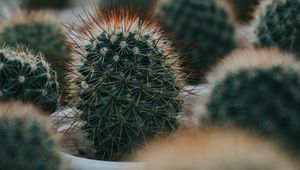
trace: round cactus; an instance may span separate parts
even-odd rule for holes
[[[175,61],[178,61],[175,54],[162,34],[160,34],[159,28],[150,20],[143,22],[139,20],[133,15],[129,13],[123,13],[118,17],[110,17],[110,13],[102,10],[101,14],[105,19],[95,23],[84,24],[87,25],[97,25],[92,28],[87,28],[85,36],[89,37],[90,41],[85,43],[85,49],[82,53],[82,64],[79,69],[82,76],[78,78],[80,83],[81,88],[78,93],[79,97],[77,104],[77,108],[81,111],[80,117],[84,124],[82,129],[86,131],[89,139],[93,141],[93,149],[97,158],[104,160],[119,160],[132,153],[137,149],[156,136],[166,135],[174,131],[177,126],[177,113],[181,111],[181,106],[182,102],[179,96],[182,86],[180,75],[176,70]],[[83,49],[83,47],[78,46],[77,49]]]
[[[43,59],[41,55],[35,55],[31,54],[28,50],[24,49],[18,49],[2,48],[0,51],[0,100],[6,101],[19,99],[25,102],[30,102],[43,109],[50,113],[57,109],[59,95],[58,88],[58,84],[56,80],[56,74]]]
[[[67,90],[68,86],[68,82],[67,75],[69,71],[68,63],[71,63],[71,58],[67,46],[63,43],[68,39],[62,27],[58,25],[55,21],[49,14],[45,13],[30,13],[28,14],[24,14],[24,16],[18,16],[17,18],[13,18],[2,25],[0,29],[0,44],[4,44],[7,46],[15,47],[19,45],[24,45],[31,49],[35,54],[40,52],[44,54],[46,60],[57,73],[57,79],[60,85],[60,89],[62,93],[62,102],[65,103],[65,94]]]
[[[187,0],[183,1],[177,0],[173,0],[165,5],[163,8],[161,17],[163,21],[165,28],[168,32],[173,32],[175,36],[171,39],[179,44],[177,48],[179,52],[185,55],[183,59],[182,66],[188,74],[189,84],[196,84],[203,80],[205,74],[212,65],[216,64],[219,59],[231,51],[235,46],[235,32],[233,23],[231,20],[229,15],[223,6],[219,5],[215,0]]]
[[[233,7],[235,15],[236,15],[236,19],[241,22],[247,22],[253,19],[255,8],[259,3],[260,0],[228,0],[232,7]]]
[[[257,52],[258,57],[251,59],[265,66],[253,65],[246,68],[237,68],[226,72],[226,76],[215,84],[207,103],[208,117],[209,122],[218,123],[222,125],[232,124],[260,134],[264,136],[274,137],[277,140],[287,146],[293,151],[300,152],[300,127],[299,123],[300,119],[300,76],[299,63],[295,67],[292,65],[288,66],[287,63],[297,63],[294,59],[286,58],[282,55],[281,64],[280,61],[277,57],[270,57],[269,62],[273,63],[272,59],[275,59],[273,64],[267,64],[265,55],[268,55],[267,51]],[[247,55],[233,62],[237,63],[243,61]],[[250,59],[244,61],[244,66]],[[249,58],[253,52],[250,52]],[[281,54],[276,54],[280,56]]]
[[[0,165],[2,169],[13,170],[11,169],[26,170],[61,170],[61,161],[58,153],[55,148],[55,144],[53,140],[50,136],[50,134],[46,127],[41,123],[37,116],[38,112],[30,106],[23,105],[20,103],[9,104],[5,104],[1,103],[0,110],[0,139],[1,143],[0,148]]]
[[[31,10],[42,9],[59,9],[68,8],[66,7],[70,6],[71,0],[21,0],[21,4],[20,4],[22,8]]]
[[[261,6],[261,8],[257,14],[257,22],[254,23],[254,28],[257,39],[254,43],[259,47],[278,47],[283,50],[290,51],[294,53],[299,57],[300,53],[300,20],[298,19],[300,16],[300,1],[296,0],[277,0],[275,1],[265,1],[268,2]]]

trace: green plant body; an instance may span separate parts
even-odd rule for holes
[[[219,5],[215,0],[172,0],[163,7],[161,16],[165,30],[176,35],[171,38],[177,46],[177,51],[183,55],[182,67],[188,75],[188,80],[189,84],[197,84],[204,80],[204,76],[211,66],[215,64],[223,57],[234,49],[236,45],[235,42],[235,31],[233,23],[230,16],[223,6]]]

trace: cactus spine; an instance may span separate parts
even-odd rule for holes
[[[105,160],[118,160],[122,159],[127,155],[134,153],[136,149],[143,146],[146,142],[155,138],[155,136],[166,135],[174,131],[177,126],[177,113],[180,112],[182,102],[179,96],[182,85],[180,75],[175,68],[176,55],[173,51],[155,23],[150,19],[144,22],[140,20],[131,13],[122,13],[118,16],[114,13],[116,17],[111,17],[111,13],[102,10],[100,15],[105,19],[88,25],[96,25],[92,28],[87,28],[86,35],[91,41],[85,44],[85,49],[82,53],[82,64],[79,69],[82,76],[78,78],[80,83],[81,88],[78,92],[79,96],[77,107],[81,112],[80,117],[84,124],[82,129],[86,131],[89,139],[93,141],[93,149],[97,158]],[[77,47],[81,49],[84,47]]]
[[[44,60],[40,54],[36,55],[32,54],[29,50],[19,48],[15,49],[9,48],[2,48],[0,51],[0,100],[5,101],[17,100],[21,100],[26,103],[29,102],[34,104],[50,113],[56,109],[58,105],[59,93],[58,88],[58,84],[56,80],[56,74],[49,66]]]
[[[64,31],[64,30],[50,14],[41,12],[32,12],[30,13],[25,13],[17,17],[13,17],[1,26],[0,31],[0,44],[4,44],[7,46],[15,47],[19,45],[23,45],[31,49],[35,54],[40,52],[44,54],[46,60],[57,73],[57,79],[60,85],[60,90],[62,93],[62,103],[65,104],[66,103],[65,98],[67,89],[69,85],[67,75],[70,70],[69,67],[69,63],[71,63],[71,57],[67,47],[64,43],[68,39]]]

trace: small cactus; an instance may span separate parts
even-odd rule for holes
[[[246,23],[253,19],[256,6],[258,5],[260,0],[227,0],[231,5],[233,7],[236,18],[239,22],[246,22]]]
[[[19,102],[6,104],[1,103],[0,108],[0,139],[1,143],[0,148],[0,165],[1,169],[12,170],[61,170],[61,160],[57,151],[56,150],[54,141],[51,137],[49,132],[44,124],[42,124],[40,117],[35,114],[39,114],[38,110],[34,109],[29,105],[25,105]]]
[[[0,44],[4,44],[7,46],[15,47],[19,45],[23,45],[31,49],[35,54],[40,52],[44,54],[46,60],[57,73],[57,79],[60,85],[60,90],[62,93],[62,101],[65,105],[65,94],[67,90],[68,86],[68,82],[67,75],[69,71],[69,63],[71,63],[71,56],[66,45],[64,44],[67,39],[67,35],[65,34],[64,30],[56,21],[51,15],[47,13],[37,12],[31,13],[24,13],[23,15],[15,17],[3,24],[0,28]]]
[[[56,74],[43,59],[41,55],[35,55],[31,53],[28,50],[19,48],[18,49],[6,48],[1,48],[0,51],[0,100],[8,101],[17,99],[21,100],[25,102],[31,102],[42,109],[46,110],[50,113],[57,108],[59,95],[58,88],[58,84],[56,80]]]
[[[224,7],[219,4],[214,0],[173,0],[163,6],[161,17],[163,21],[165,29],[175,35],[172,40],[179,44],[177,48],[179,52],[185,55],[183,59],[182,66],[185,71],[188,75],[188,80],[190,84],[197,84],[203,80],[205,73],[209,70],[212,65],[216,64],[218,60],[235,48],[235,31],[233,23],[230,16]]]
[[[66,8],[71,5],[71,0],[21,0],[20,7],[21,5],[21,8],[29,10],[46,9],[62,9]]]
[[[233,124],[264,136],[272,137],[290,148],[291,151],[300,152],[300,128],[299,124],[300,118],[300,75],[299,64],[293,58],[281,53],[270,53],[267,51],[250,52],[244,51],[245,53],[236,60],[232,60],[238,56],[228,58],[221,64],[235,63],[242,66],[247,64],[247,67],[236,67],[229,69],[222,74],[226,75],[222,79],[215,82],[213,89],[207,103],[208,121],[214,123],[222,125]],[[278,56],[273,56],[265,57],[271,54]],[[247,63],[252,59],[254,62]],[[251,58],[255,53],[256,57]],[[224,65],[220,68],[227,68]],[[257,65],[252,64],[257,62]]]
[[[283,50],[293,52],[298,58],[300,55],[300,19],[299,21],[300,15],[300,1],[296,0],[274,0],[272,1],[266,1],[257,12],[257,17],[256,21],[253,25],[257,40],[253,43],[259,47],[277,47]]]
[[[86,35],[90,41],[85,43],[85,48],[78,46],[77,49],[84,49],[82,52],[82,64],[79,69],[82,76],[78,78],[80,83],[81,88],[78,92],[79,98],[77,104],[77,108],[81,111],[80,118],[84,124],[82,128],[93,142],[93,149],[97,158],[104,160],[119,160],[133,153],[137,148],[141,147],[148,141],[153,139],[157,135],[166,135],[174,131],[177,126],[177,113],[181,111],[182,102],[179,96],[182,87],[180,75],[176,70],[175,62],[177,56],[169,46],[165,38],[161,33],[155,23],[149,18],[146,22],[141,21],[130,12],[122,13],[116,17],[110,17],[110,12],[105,11],[101,11],[104,20],[87,19],[97,23],[85,23],[85,25],[96,25],[92,28],[87,28]]]

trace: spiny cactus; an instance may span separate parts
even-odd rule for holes
[[[104,8],[109,11],[117,11],[120,15],[120,11],[121,13],[123,9],[128,10],[135,10],[140,18],[144,18],[151,14],[153,11],[157,0],[116,0],[99,0],[100,6],[102,8]]]
[[[15,50],[10,48],[2,48],[0,51],[0,100],[5,101],[14,100],[19,99],[25,102],[31,102],[37,106],[51,113],[53,111],[57,108],[59,95],[58,88],[58,84],[56,80],[56,74],[43,59],[41,55],[37,55],[31,54],[28,50],[19,48]]]
[[[153,145],[148,146],[138,153],[136,161],[143,162],[147,162],[140,170],[221,170],[244,170],[248,169],[255,170],[265,170],[269,169],[276,170],[297,170],[298,166],[296,162],[292,160],[289,156],[270,142],[264,141],[250,134],[234,129],[234,131],[214,130],[209,130],[201,129],[201,131],[189,134],[178,134],[174,140],[174,138],[162,141]]]
[[[59,156],[55,148],[54,140],[50,137],[50,133],[42,122],[38,115],[38,111],[29,106],[19,103],[5,104],[1,103],[0,108],[0,139],[1,143],[0,148],[0,163],[1,169],[12,170],[61,170],[61,161]]]
[[[79,96],[77,107],[81,112],[80,117],[84,124],[82,129],[86,131],[89,139],[93,141],[93,149],[97,158],[104,160],[119,160],[133,153],[138,148],[142,146],[148,141],[153,139],[157,135],[166,135],[172,132],[177,126],[176,116],[181,109],[182,102],[179,96],[180,91],[182,87],[180,77],[176,70],[175,65],[176,57],[165,38],[160,32],[158,27],[150,19],[144,22],[140,21],[130,12],[122,13],[117,17],[110,17],[112,13],[102,10],[100,15],[105,19],[100,21],[89,19],[97,23],[85,23],[85,25],[96,25],[92,28],[87,28],[85,36],[89,38],[90,42],[85,42],[85,49],[82,53],[82,64],[80,67],[80,72],[82,76],[78,78],[82,88],[78,92]],[[83,49],[79,45],[77,49]]]
[[[50,14],[46,13],[39,12],[39,13],[34,12],[32,13],[27,13],[17,17],[13,17],[8,21],[1,26],[0,31],[0,44],[5,44],[6,46],[10,46],[15,47],[19,45],[24,45],[30,48],[35,53],[43,52],[46,60],[57,73],[57,79],[60,85],[60,89],[62,92],[62,101],[65,105],[65,94],[68,84],[67,73],[69,72],[69,68],[68,64],[71,63],[71,58],[67,47],[64,43],[67,39],[66,35],[63,28],[58,24],[54,18],[52,18]]]
[[[256,53],[258,56],[252,60],[258,59],[256,62],[261,64],[257,66],[253,65],[247,68],[238,68],[226,72],[226,76],[215,84],[207,103],[208,117],[209,122],[215,123],[223,125],[232,124],[254,132],[264,136],[272,137],[285,145],[293,152],[299,153],[300,149],[300,127],[299,123],[300,119],[300,88],[299,63],[294,66],[292,65],[286,65],[286,63],[298,63],[294,60],[296,59],[286,58],[282,55],[283,58],[281,63],[273,63],[272,58],[268,61],[273,64],[268,64],[265,59],[264,55],[268,55],[266,51]],[[237,61],[242,62],[243,58],[241,58]],[[285,63],[285,59],[290,60]],[[241,65],[246,65],[246,61]],[[260,62],[259,58],[262,58],[261,63]],[[260,65],[268,65],[260,67]]]
[[[43,9],[62,9],[67,7],[70,6],[71,0],[21,0],[21,4],[20,4],[22,8],[30,10]]]
[[[254,13],[256,7],[259,3],[260,0],[228,0],[232,7],[233,7],[235,15],[236,15],[236,19],[241,22],[247,22],[253,19]]]
[[[189,75],[189,84],[196,84],[203,80],[203,76],[210,68],[213,65],[221,58],[232,50],[235,46],[235,32],[234,27],[229,15],[223,6],[219,5],[215,0],[172,0],[163,7],[161,18],[162,17],[165,28],[168,32],[173,32],[175,36],[172,40],[179,44],[177,48],[179,52],[185,55],[183,59],[182,66]]]
[[[264,3],[258,11],[257,16],[257,20],[253,26],[257,37],[257,41],[253,43],[258,46],[261,47],[271,47],[273,46],[278,47],[283,50],[294,52],[299,58],[300,54],[300,19],[299,21],[300,15],[300,0],[277,0],[275,1],[265,1],[269,3]]]

